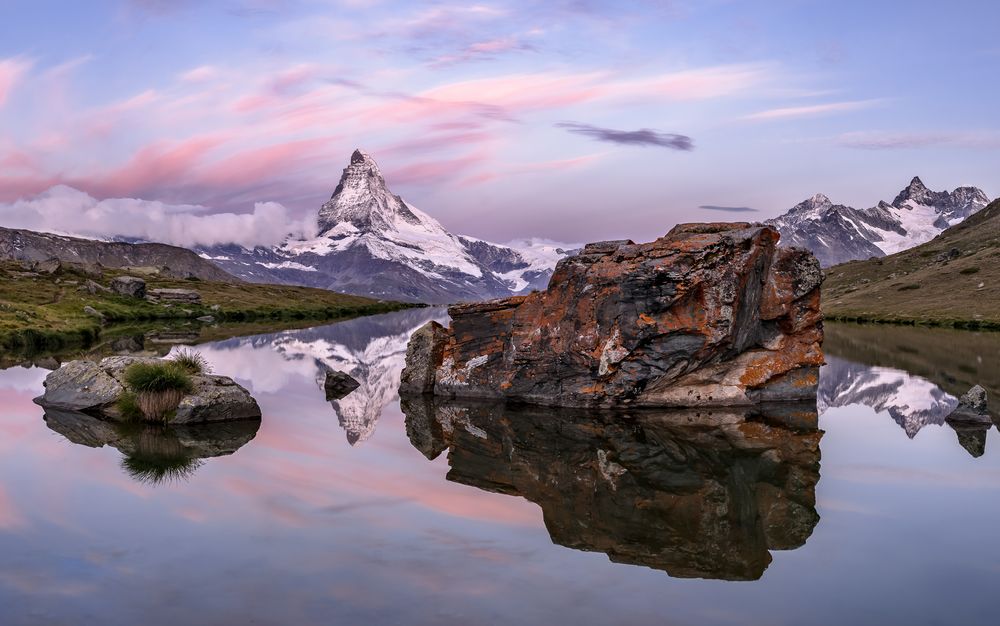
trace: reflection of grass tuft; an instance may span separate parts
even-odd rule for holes
[[[166,482],[188,480],[202,464],[201,460],[193,457],[190,453],[169,430],[162,427],[148,426],[131,436],[136,449],[122,459],[122,468],[135,480],[148,484],[154,485]]]

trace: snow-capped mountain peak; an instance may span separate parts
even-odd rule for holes
[[[892,254],[929,241],[945,229],[958,223],[985,207],[990,199],[976,187],[960,187],[951,192],[929,190],[919,177],[914,177],[890,204],[883,201],[868,209],[858,209],[834,203],[823,194],[818,194],[798,204],[783,215],[768,221],[782,233],[782,244],[806,247],[814,252],[825,267],[848,261]]]
[[[356,232],[381,232],[392,229],[398,221],[418,226],[422,221],[399,196],[391,194],[379,167],[371,156],[360,150],[355,150],[348,166],[344,169],[339,182],[330,200],[323,204],[319,213],[319,231],[322,236],[350,224]],[[441,230],[440,225],[430,220]]]
[[[319,210],[319,236],[310,240],[288,240],[278,247],[249,250],[235,246],[223,246],[202,250],[203,255],[238,276],[250,280],[308,285],[367,296],[434,303],[444,303],[500,297],[546,286],[555,264],[577,246],[569,245],[527,245],[522,249],[452,234],[439,222],[392,193],[379,167],[371,155],[355,149],[330,199]]]

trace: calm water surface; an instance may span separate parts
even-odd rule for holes
[[[744,423],[738,415],[653,414],[616,419],[590,414],[406,403],[402,410],[395,392],[409,333],[441,310],[420,310],[344,322],[327,327],[224,341],[200,347],[217,372],[233,376],[252,391],[265,412],[263,422],[205,429],[124,431],[78,415],[44,412],[32,403],[48,370],[28,365],[0,371],[0,624],[495,624],[992,624],[996,622],[995,592],[1000,575],[1000,446],[995,429],[955,430],[943,421],[967,387],[981,382],[1000,406],[1000,335],[829,325],[817,420],[776,416]],[[344,399],[328,402],[321,387],[326,368],[349,371],[362,386]]]

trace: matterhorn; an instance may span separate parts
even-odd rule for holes
[[[319,208],[317,237],[305,239],[289,239],[278,247],[250,249],[232,245],[200,249],[201,255],[241,278],[252,281],[302,285],[377,298],[438,304],[503,297],[545,287],[558,260],[572,253],[572,246],[537,240],[526,241],[523,245],[503,245],[450,233],[439,222],[391,192],[377,163],[367,152],[355,150],[330,199]]]

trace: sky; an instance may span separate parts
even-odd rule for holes
[[[232,240],[243,244],[276,243],[288,233],[308,233],[355,147],[374,155],[394,192],[457,232],[500,242],[530,236],[575,242],[626,237],[645,242],[663,234],[680,221],[766,220],[820,191],[836,202],[864,208],[892,198],[916,174],[934,190],[976,184],[992,198],[1000,194],[1000,117],[996,114],[1000,77],[1000,2],[972,1],[652,0],[445,1],[351,0],[5,0],[0,7],[0,225],[135,236],[189,245]]]

